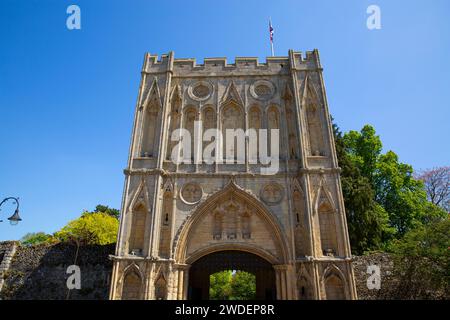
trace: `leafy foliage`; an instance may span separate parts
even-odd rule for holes
[[[119,224],[118,220],[119,216],[119,210],[103,205],[97,205],[93,212],[85,211],[82,213],[81,217],[70,222],[60,230],[51,235],[43,232],[31,233],[26,234],[21,240],[22,245],[33,245],[43,243],[49,243],[73,241],[78,242],[81,244],[98,244],[102,245],[106,244],[115,243]]]
[[[210,276],[210,284],[209,295],[211,300],[228,300],[231,295],[232,270],[224,270],[226,271],[217,272],[211,275]]]
[[[248,300],[255,299],[256,295],[256,278],[253,274],[243,271],[238,271],[234,272],[231,270],[224,270],[226,271],[217,272],[211,275],[210,276],[210,285],[209,294],[211,300]]]
[[[344,140],[344,138],[338,127],[334,125],[334,132],[337,155],[339,164],[342,170],[341,175],[341,182],[346,210],[350,241],[354,253],[361,254],[367,251],[376,250],[382,247],[385,242],[392,237],[394,230],[389,224],[389,218],[387,213],[382,206],[375,201],[375,192],[369,178],[361,173],[366,171],[366,175],[372,176],[369,170],[361,170],[361,165],[367,158],[369,162],[373,162],[373,156],[368,155],[362,156],[352,155],[345,150],[349,148],[345,145],[351,141],[354,149],[364,150],[369,149],[354,141],[348,138]],[[378,148],[378,142],[372,142],[374,148]],[[353,132],[352,136],[357,135]],[[371,167],[375,167],[374,163]]]
[[[231,284],[231,290],[232,294],[230,300],[252,300],[256,298],[256,278],[254,274],[243,271],[237,271],[233,276]]]
[[[413,177],[413,169],[410,165],[399,162],[398,156],[391,150],[382,155],[382,145],[381,140],[372,126],[366,125],[359,131],[351,131],[342,135],[338,127],[334,125],[336,148],[339,164],[342,169],[341,179],[347,216],[351,244],[354,252],[360,254],[366,251],[382,249],[392,240],[401,238],[405,233],[437,218],[446,216],[445,211],[428,201],[423,182]]]
[[[450,293],[450,221],[448,218],[442,220],[438,219],[415,229],[407,232],[401,240],[397,240],[392,243],[389,248],[394,254],[395,259],[394,264],[396,274],[400,275],[400,286],[398,295],[408,299],[450,299]]]
[[[94,211],[92,212],[97,213],[101,212],[107,214],[116,218],[117,219],[119,219],[120,213],[121,212],[117,209],[107,207],[109,206],[102,205],[98,204],[100,205],[97,205]]]
[[[100,212],[98,213],[84,212],[80,218],[71,221],[59,231],[55,233],[55,237],[62,241],[77,241],[84,244],[95,244],[104,245],[116,242],[116,238],[119,224],[118,220],[114,217],[105,213]]]
[[[35,245],[43,243],[52,243],[58,241],[52,235],[44,233],[45,232],[38,232],[36,233],[28,233],[24,236],[22,237],[20,241],[22,245]]]

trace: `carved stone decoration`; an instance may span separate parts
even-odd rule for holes
[[[223,145],[223,154],[224,158],[231,160],[242,159],[242,154],[243,150],[235,147],[234,138],[229,142],[227,139],[227,130],[244,129],[244,116],[242,111],[240,107],[232,102],[224,107],[222,111],[222,123]]]
[[[124,300],[137,300],[142,299],[142,279],[137,266],[127,267],[124,275],[122,288],[121,299]]]
[[[325,156],[324,150],[324,146],[323,123],[321,116],[321,109],[322,107],[316,90],[310,79],[307,77],[305,80],[305,86],[303,96],[303,103],[305,107],[306,113],[306,118],[308,127],[309,139],[309,156]]]
[[[272,82],[265,80],[258,80],[253,83],[250,87],[250,93],[253,98],[260,100],[268,100],[273,97],[273,96],[275,92],[275,87],[272,83]]]
[[[334,206],[331,195],[327,189],[324,181],[321,181],[320,184],[321,185],[316,193],[316,207],[318,218],[320,234],[320,243],[322,252],[324,256],[334,256],[337,254],[338,244],[337,238],[336,219],[335,217],[336,213],[335,206]]]
[[[208,105],[203,111],[203,124],[204,130],[216,128],[217,124],[216,123],[216,116],[215,111],[213,108],[213,106]]]
[[[166,300],[167,298],[167,282],[163,275],[160,275],[156,281],[155,282],[155,299],[158,300]]]
[[[276,183],[267,183],[261,190],[260,195],[262,199],[266,204],[270,205],[274,205],[279,203],[283,198],[283,194],[284,194],[282,186]]]
[[[213,88],[212,84],[206,81],[198,81],[188,87],[188,94],[190,98],[196,101],[204,101],[210,98],[213,92]]]
[[[201,200],[203,193],[202,189],[199,184],[193,183],[186,183],[182,188],[180,196],[181,199],[184,203],[192,205],[197,203]]]
[[[246,240],[251,239],[252,212],[252,208],[247,205],[231,195],[218,204],[211,213],[212,217],[212,238],[215,240]]]
[[[249,127],[257,130],[262,128],[262,118],[260,108],[256,105],[255,105],[250,108],[249,117]]]
[[[182,106],[182,97],[180,85],[176,85],[173,90],[171,96],[171,110],[168,116],[169,125],[171,133],[180,127],[181,115],[180,111]],[[177,142],[170,139],[167,140],[166,160],[171,160],[171,154]]]
[[[222,213],[219,211],[218,211],[214,213],[213,234],[213,239],[216,240],[220,240],[222,239],[223,223],[223,213]]]

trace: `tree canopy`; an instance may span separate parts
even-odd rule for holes
[[[399,289],[398,295],[405,299],[448,299],[450,296],[450,241],[449,233],[450,227],[450,219],[438,219],[412,230],[408,231],[402,239],[393,241],[390,246],[390,251],[394,253],[394,261],[395,271],[399,278]]]
[[[42,243],[49,243],[75,241],[84,244],[97,244],[101,245],[115,243],[119,224],[118,220],[119,214],[119,210],[103,205],[97,205],[93,211],[84,211],[79,218],[71,221],[61,229],[53,234],[46,234],[45,232],[29,233],[27,234],[20,240],[23,245],[34,245]]]
[[[432,203],[428,201],[423,182],[414,178],[412,166],[400,162],[398,157],[392,150],[382,154],[382,142],[372,126],[366,125],[359,131],[350,131],[342,135],[338,127],[334,125],[336,148],[339,164],[342,169],[341,178],[352,250],[358,254],[371,250],[384,249],[391,240],[400,238],[409,231],[414,229],[437,218],[446,218],[446,212]]]
[[[99,212],[107,214],[116,218],[117,219],[119,219],[120,213],[121,212],[117,209],[107,207],[109,206],[101,205],[100,204],[96,206],[94,211],[92,212],[99,213]]]
[[[55,237],[61,241],[69,241],[74,240],[84,244],[96,244],[103,245],[113,243],[116,241],[117,233],[119,224],[117,218],[102,212],[84,212],[80,218],[71,221],[59,231],[55,233]]]
[[[335,142],[338,159],[339,164],[341,168],[341,182],[346,210],[350,241],[354,253],[361,254],[366,251],[380,249],[386,241],[392,237],[395,232],[389,223],[389,216],[382,206],[375,201],[375,192],[372,185],[371,180],[368,176],[372,176],[371,171],[361,169],[365,158],[350,154],[348,151],[349,138],[345,139],[338,127],[334,125]],[[354,149],[358,143],[351,141]],[[355,132],[351,136],[356,137]],[[359,146],[361,150],[366,148]],[[370,157],[366,155],[366,159],[370,159]],[[372,167],[376,166],[372,163]]]
[[[417,179],[421,180],[424,183],[428,198],[432,203],[444,209],[445,211],[450,212],[450,166],[445,166],[424,170],[418,172]]]
[[[20,242],[24,245],[34,245],[42,243],[50,243],[55,241],[55,238],[51,235],[44,232],[37,232],[33,233],[28,233],[21,238]]]
[[[210,275],[210,285],[209,294],[211,300],[251,300],[256,298],[256,278],[254,274],[243,271],[224,270]]]
[[[228,300],[231,294],[232,270],[224,270],[226,271],[217,272],[211,275],[210,276],[210,285],[209,294],[211,300]]]

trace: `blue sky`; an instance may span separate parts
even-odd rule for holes
[[[326,1],[196,1],[125,1],[1,0],[0,5],[0,155],[0,197],[19,196],[23,222],[15,227],[0,222],[0,240],[17,239],[29,232],[41,231],[54,232],[81,213],[83,209],[93,209],[99,202],[119,209],[121,198],[134,109],[140,77],[140,69],[145,51],[160,54],[173,50],[178,58],[196,57],[201,63],[204,57],[227,57],[232,62],[236,56],[258,56],[262,62],[271,53],[268,38],[268,16],[272,17],[275,34],[275,55],[287,55],[288,49],[303,51],[319,48],[331,112],[342,130],[360,129],[366,123],[374,125],[384,144],[385,151],[391,149],[399,154],[401,161],[411,164],[417,169],[449,164],[450,150],[448,141],[450,88],[450,2],[446,0],[399,1],[366,0]],[[369,31],[366,26],[366,9],[371,3],[381,7],[382,29]],[[66,25],[66,9],[71,3],[81,7],[81,30],[67,30]],[[0,220],[9,217],[11,207],[5,205],[0,213]]]

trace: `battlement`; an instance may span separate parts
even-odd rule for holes
[[[174,51],[160,56],[147,53],[144,59],[143,72],[148,73],[161,73],[169,71],[173,72],[178,75],[198,73],[204,75],[209,75],[227,72],[238,73],[241,71],[247,74],[254,72],[287,73],[291,70],[304,70],[321,68],[318,50],[316,49],[312,51],[307,51],[305,55],[301,52],[290,50],[288,56],[266,57],[265,62],[260,62],[258,57],[236,57],[233,63],[229,63],[226,57],[208,58],[204,58],[203,63],[197,63],[196,58],[174,58]]]

